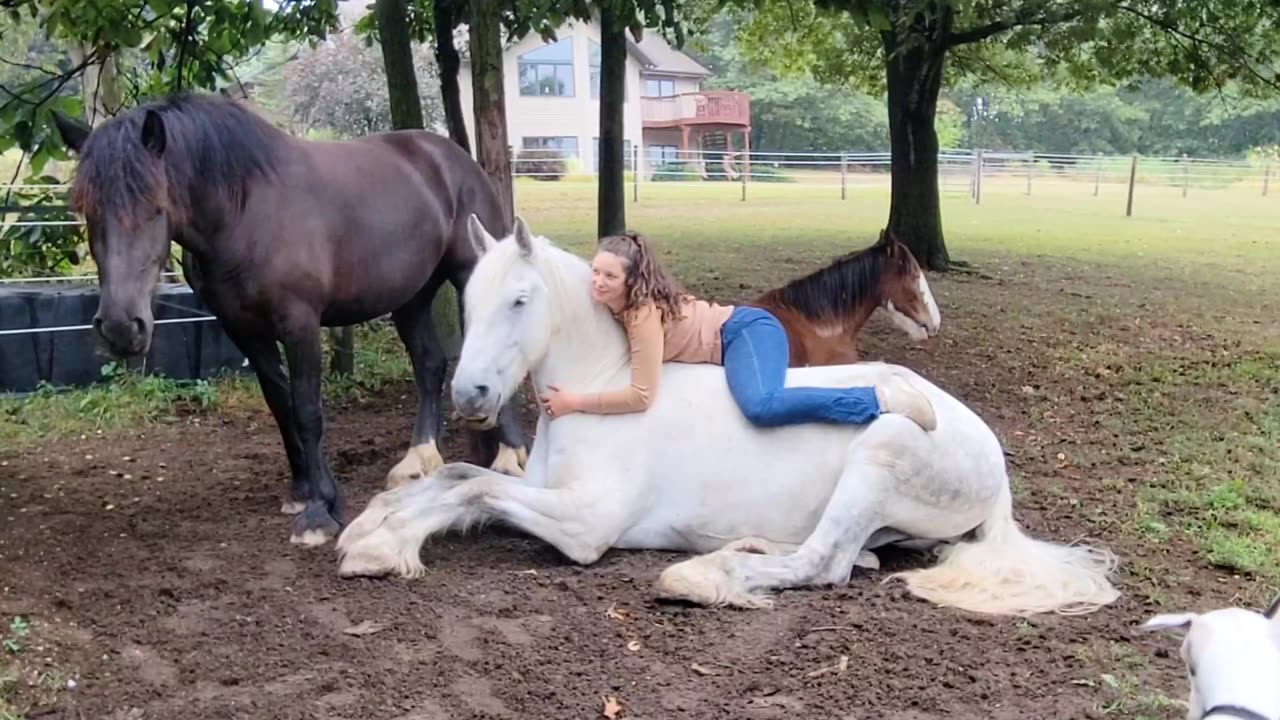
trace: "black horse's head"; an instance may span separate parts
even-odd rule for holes
[[[153,324],[151,299],[169,250],[170,228],[170,208],[163,157],[167,145],[163,119],[154,110],[145,111],[141,117],[130,114],[109,121],[95,129],[56,113],[54,119],[65,144],[80,157],[71,193],[72,209],[83,216],[88,230],[90,252],[97,266],[101,292],[93,325],[116,355],[139,355],[149,350]]]
[[[220,230],[231,226],[243,209],[251,180],[274,170],[279,151],[288,138],[246,107],[222,95],[179,95],[144,105],[93,128],[55,112],[55,123],[65,144],[79,157],[71,194],[71,208],[85,218],[91,253],[97,265],[102,294],[93,324],[116,355],[144,354],[150,345],[153,320],[150,301],[174,238],[187,245],[212,242]]]

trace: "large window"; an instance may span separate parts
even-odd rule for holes
[[[572,38],[567,38],[521,55],[518,59],[518,71],[520,92],[521,96],[549,96],[570,97],[574,96],[574,74]]]
[[[600,95],[601,71],[601,46],[592,40],[589,40],[590,91],[592,99],[598,99]]]
[[[632,153],[630,140],[624,139],[624,170],[630,170],[632,161]],[[600,166],[600,138],[595,136],[593,153],[594,163],[594,171],[599,174]]]
[[[645,97],[671,97],[675,95],[675,86],[674,79],[670,78],[654,77],[647,77],[645,80]]]
[[[545,137],[524,137],[521,144],[525,150],[531,150],[546,151],[537,153],[534,157],[545,157],[558,156],[567,158],[578,156],[578,138],[573,136],[549,136]]]

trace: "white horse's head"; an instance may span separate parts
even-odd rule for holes
[[[524,220],[516,217],[513,235],[497,241],[473,215],[468,221],[468,234],[481,256],[469,279],[464,293],[465,321],[464,340],[452,384],[452,396],[456,408],[470,426],[485,428],[494,426],[500,406],[517,392],[526,375],[542,366],[555,338],[557,346],[574,344],[572,340],[595,337],[592,330],[602,311],[592,305],[589,294],[589,267],[584,260],[553,245],[547,238],[533,235]],[[561,327],[573,328],[572,338],[560,332]],[[582,372],[577,379],[589,380]],[[608,347],[609,341],[595,338]]]
[[[1157,615],[1139,627],[1146,631],[1163,631],[1183,636],[1180,654],[1186,668],[1189,683],[1188,718],[1198,720],[1207,716],[1218,717],[1215,711],[1230,708],[1236,717],[1274,718],[1280,715],[1280,687],[1275,680],[1280,674],[1280,618],[1276,617],[1280,605],[1279,600],[1263,613],[1240,608],[1222,608],[1204,614],[1184,613]]]

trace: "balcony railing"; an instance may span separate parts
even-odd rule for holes
[[[715,124],[750,126],[750,95],[731,91],[704,91],[665,97],[642,97],[642,118],[644,127],[677,127],[682,125]]]

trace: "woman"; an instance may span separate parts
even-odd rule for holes
[[[883,386],[845,388],[783,387],[789,360],[788,338],[782,325],[771,313],[759,308],[716,305],[684,294],[641,235],[630,233],[602,238],[592,264],[592,299],[606,306],[627,330],[631,354],[631,383],[625,388],[583,395],[551,386],[541,400],[551,418],[577,412],[604,414],[643,412],[656,398],[663,361],[723,364],[730,392],[747,419],[756,426],[767,427],[809,422],[866,424],[885,412],[903,414],[928,431],[936,428],[936,418],[929,400],[899,375]]]

